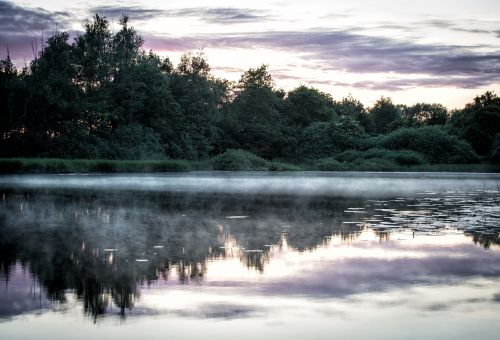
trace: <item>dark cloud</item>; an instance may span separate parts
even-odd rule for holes
[[[11,56],[18,64],[23,62],[23,58],[33,58],[32,42],[41,47],[41,42],[42,32],[46,37],[50,35],[55,31],[67,25],[70,15],[66,12],[50,12],[40,8],[32,8],[20,7],[10,2],[4,1],[0,3],[0,56],[3,56],[9,47]]]
[[[66,12],[50,12],[40,8],[27,8],[18,6],[10,2],[0,2],[0,33],[11,33],[13,34],[25,32],[41,32],[42,30],[55,29],[57,25],[61,26],[65,24],[70,15]]]
[[[179,9],[165,10],[145,8],[137,6],[122,7],[108,6],[93,7],[90,12],[97,12],[109,17],[115,18],[120,17],[124,14],[135,20],[145,20],[162,17],[192,17],[210,23],[218,23],[231,24],[262,21],[271,18],[267,11],[251,9],[231,8],[220,8],[200,7]]]
[[[347,31],[308,31],[304,32],[282,31],[260,32],[244,34],[195,36],[179,39],[185,48],[194,49],[205,47],[228,48],[264,48],[284,50],[296,53],[300,53],[302,58],[315,63],[321,68],[327,70],[340,70],[355,73],[377,73],[420,74],[429,76],[424,80],[400,80],[394,81],[386,87],[401,88],[427,84],[426,86],[455,86],[465,88],[473,88],[494,83],[500,81],[500,51],[490,53],[479,51],[473,46],[468,46],[420,44],[383,37],[368,36]],[[375,83],[359,84],[367,88],[380,86]],[[161,37],[156,40],[161,41]]]
[[[97,13],[105,16],[109,18],[119,18],[126,15],[132,19],[137,20],[146,20],[153,19],[157,17],[165,14],[165,12],[160,10],[154,9],[150,9],[137,6],[122,7],[110,6],[99,6],[99,7],[90,8],[89,12],[93,13]]]
[[[201,19],[207,22],[216,23],[222,23],[226,24],[235,23],[253,22],[265,20],[271,18],[267,12],[262,10],[230,8],[214,8],[201,7],[197,8],[189,8],[176,11],[170,11],[170,15],[199,17]]]
[[[350,86],[376,90],[399,90],[418,86],[433,87],[449,86],[463,88],[475,88],[500,82],[500,51],[486,52],[479,46],[436,44],[420,44],[388,37],[365,35],[362,28],[349,30],[333,30],[323,29],[304,31],[279,31],[232,34],[201,34],[182,37],[157,36],[144,32],[145,48],[157,51],[186,51],[203,48],[235,48],[248,49],[263,48],[286,51],[297,54],[305,61],[322,70],[337,70],[360,74],[373,73],[391,73],[395,79],[381,82],[366,81],[350,84]],[[28,8],[15,5],[10,2],[0,2],[0,50],[9,46],[13,59],[20,63],[26,58],[32,58],[31,43],[36,36],[40,36],[42,29],[50,31],[55,29],[57,25],[64,26],[71,17],[67,12],[49,12],[40,8]],[[218,8],[202,7],[162,10],[137,6],[119,7],[101,6],[90,9],[111,18],[115,18],[125,14],[136,20],[151,20],[161,17],[192,17],[210,23],[219,23],[228,24],[263,21],[273,19],[269,12],[257,10],[236,8]],[[394,25],[386,23],[386,27],[411,30],[420,27],[432,27],[479,33],[488,33],[500,35],[500,31],[491,31],[467,27],[448,20],[428,20],[404,25]],[[296,79],[301,77],[293,76],[286,72],[275,76],[280,79]],[[415,74],[423,75],[417,79],[406,79]],[[307,78],[303,80],[311,84]]]
[[[491,83],[494,79],[488,75],[483,76],[461,77],[443,77],[437,78],[427,77],[415,79],[406,79],[386,80],[378,82],[376,81],[361,81],[350,84],[351,87],[373,90],[383,90],[394,91],[417,87],[446,87],[451,86],[466,89],[471,89],[483,86],[483,85]]]
[[[457,23],[453,21],[449,20],[435,19],[427,20],[416,23],[416,25],[423,27],[432,27],[451,30],[454,31],[469,33],[484,34],[489,34],[493,32],[491,30],[481,29],[477,29],[468,27],[464,27],[457,25]]]

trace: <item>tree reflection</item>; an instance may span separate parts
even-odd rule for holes
[[[422,220],[421,199],[387,202],[382,201],[370,202],[365,199],[321,197],[304,199],[296,197],[192,194],[166,193],[99,193],[80,191],[41,191],[30,193],[7,191],[2,193],[4,199],[0,207],[0,267],[6,279],[17,262],[26,268],[44,289],[49,299],[61,303],[66,302],[67,294],[73,292],[82,303],[84,311],[96,321],[117,307],[121,316],[125,317],[139,295],[140,287],[160,280],[171,281],[175,278],[179,284],[201,284],[206,276],[208,261],[227,258],[237,258],[245,267],[261,272],[265,271],[272,251],[284,252],[291,249],[299,252],[312,250],[326,243],[328,237],[338,236],[345,242],[353,241],[367,225],[373,228],[380,241],[388,241],[393,225],[376,223],[398,219],[399,226],[421,230],[430,224],[429,220]],[[487,228],[479,232],[469,233],[475,242],[487,247],[499,243],[498,234]],[[393,209],[377,210],[390,204]],[[456,205],[449,205],[449,209],[456,209]],[[360,209],[355,213],[351,209]]]

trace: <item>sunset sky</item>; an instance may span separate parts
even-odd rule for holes
[[[40,37],[43,29],[45,38],[57,29],[71,32],[73,36],[82,32],[84,23],[96,12],[108,17],[116,30],[120,15],[126,14],[130,17],[131,23],[145,39],[144,47],[177,62],[183,53],[203,49],[215,75],[235,80],[248,68],[268,64],[277,86],[288,90],[302,84],[316,87],[339,99],[350,93],[368,106],[382,95],[392,97],[396,103],[409,104],[417,102],[439,102],[451,108],[462,106],[476,95],[488,90],[500,91],[500,0],[444,0],[398,1],[394,0],[286,1],[197,1],[193,0],[173,1],[90,1],[29,0],[25,1],[0,1],[0,55],[5,56],[8,46],[12,58],[19,67],[33,58],[31,43],[35,37]]]

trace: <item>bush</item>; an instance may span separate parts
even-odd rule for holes
[[[336,155],[335,154],[335,159],[341,162],[350,162],[354,161],[358,159],[364,159],[365,157],[365,152],[356,150],[348,150]]]
[[[98,160],[96,161],[92,161],[90,164],[89,171],[94,172],[100,172],[107,173],[116,172],[117,170],[116,162],[112,161],[104,160]]]
[[[491,159],[492,163],[496,164],[500,164],[500,133],[498,134],[496,134],[494,140],[492,144],[491,155]]]
[[[405,150],[401,150],[399,151],[393,152],[390,158],[400,165],[408,166],[413,165],[425,164],[429,162],[427,162],[422,154],[413,151]]]
[[[131,124],[117,128],[111,135],[109,141],[109,150],[106,158],[111,159],[142,160],[156,160],[164,158],[164,148],[161,144],[159,135],[155,133],[152,129],[136,124]]]
[[[472,163],[480,161],[478,157],[467,142],[461,140],[457,137],[449,134],[438,127],[429,126],[418,128],[405,128],[397,130],[385,136],[379,137],[378,142],[380,147],[393,150],[410,150],[418,152],[424,155],[427,160],[432,163]]]
[[[126,172],[181,172],[190,170],[190,165],[187,161],[181,160],[141,161],[102,160],[80,160],[50,159],[39,158],[37,159],[0,159],[0,173],[77,173],[96,172],[103,173]]]
[[[369,150],[364,153],[365,154],[364,159],[378,158],[393,161],[400,165],[412,165],[423,164],[427,163],[423,155],[414,151],[406,150],[391,150],[375,148]]]
[[[303,170],[299,167],[291,164],[283,163],[276,161],[268,161],[249,152],[241,149],[228,149],[223,153],[212,158],[211,162],[213,170],[234,171],[250,171],[254,170],[285,171],[298,171]]]
[[[391,150],[376,148],[365,151],[349,150],[339,154],[334,157],[339,161],[351,163],[359,160],[382,159],[397,163],[398,165],[402,165],[406,166],[423,164],[427,163],[425,157],[421,154],[414,151],[406,150]]]
[[[106,141],[92,133],[84,126],[76,122],[68,122],[63,124],[61,134],[48,142],[48,150],[39,154],[42,157],[51,157],[69,159],[97,159],[102,158],[107,153],[108,145]]]
[[[329,157],[337,153],[350,149],[357,149],[360,145],[364,136],[363,130],[356,121],[350,118],[345,117],[329,122],[325,122],[315,123],[307,127],[302,133],[300,146],[297,151],[298,158],[307,159],[315,159]]]
[[[10,159],[0,159],[0,173],[14,173],[19,172],[22,170],[23,166],[22,162],[20,160]]]
[[[212,166],[214,170],[234,171],[251,170],[268,170],[267,161],[262,158],[255,155],[247,151],[240,149],[229,149],[223,153],[214,157],[212,160]]]
[[[345,164],[340,162],[334,158],[325,158],[317,160],[314,164],[314,168],[321,171],[339,171],[346,170],[346,166]]]
[[[163,161],[153,162],[151,166],[150,171],[155,172],[185,172],[190,170],[190,166],[188,162],[183,160],[167,160]]]
[[[267,166],[269,171],[301,171],[302,169],[301,167],[291,164],[278,162],[276,161],[270,161],[272,162],[267,162],[268,164]]]
[[[385,171],[398,169],[398,164],[394,161],[386,159],[378,158],[371,158],[369,159],[359,159],[349,165],[351,170],[366,171]]]

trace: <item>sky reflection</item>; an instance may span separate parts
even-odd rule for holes
[[[361,197],[212,194],[177,192],[154,192],[4,188],[0,195],[0,330],[2,334],[26,336],[44,324],[46,335],[54,336],[51,324],[71,324],[82,331],[82,338],[93,336],[93,322],[106,328],[119,322],[121,336],[132,339],[131,325],[161,330],[155,320],[161,320],[161,324],[179,323],[191,327],[203,327],[224,338],[217,325],[207,326],[210,320],[225,323],[228,328],[253,330],[253,335],[262,334],[297,338],[304,333],[287,330],[300,325],[322,338],[330,334],[326,325],[334,323],[339,335],[357,323],[375,327],[374,334],[389,335],[375,323],[383,317],[397,319],[401,324],[392,335],[407,336],[416,325],[430,325],[437,314],[444,324],[427,336],[450,335],[450,324],[461,329],[463,337],[468,334],[467,325],[480,324],[487,339],[495,319],[500,315],[500,285],[499,192],[494,190],[450,191],[376,198]],[[19,333],[12,333],[20,321],[28,325]],[[183,332],[175,332],[182,339]]]

